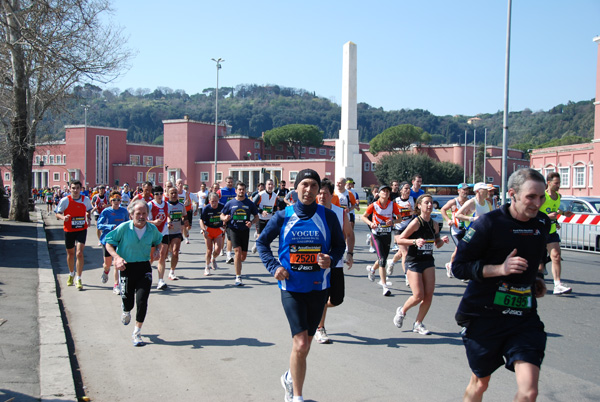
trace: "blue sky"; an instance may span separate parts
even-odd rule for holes
[[[493,113],[504,108],[504,73],[507,17],[507,0],[337,1],[232,1],[178,0],[171,2],[148,0],[120,0],[114,2],[113,22],[122,26],[129,39],[128,47],[137,52],[127,73],[105,88],[148,88],[153,90],[160,86],[184,90],[190,95],[216,85],[216,67],[211,58],[225,58],[219,77],[219,86],[235,86],[239,84],[273,84],[307,90],[341,103],[342,46],[349,41],[356,43],[358,54],[358,101],[387,110],[425,109],[437,115]],[[595,98],[597,46],[591,39],[600,35],[600,0],[513,0],[510,79],[510,110],[546,110],[558,104]]]

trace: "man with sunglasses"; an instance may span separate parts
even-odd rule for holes
[[[157,290],[166,290],[167,286],[164,280],[164,276],[167,253],[169,248],[169,231],[167,223],[168,205],[163,196],[164,192],[162,186],[155,186],[153,189],[153,200],[148,203],[149,209],[148,222],[155,225],[163,237],[160,247],[160,250],[157,269],[158,273],[158,277]]]
[[[121,193],[117,190],[111,192],[109,196],[109,207],[103,209],[97,221],[97,229],[101,232],[100,241],[102,245],[104,255],[103,266],[103,272],[101,278],[103,284],[108,281],[108,275],[113,261],[112,257],[106,248],[106,235],[122,223],[129,220],[129,214],[126,208],[121,206],[122,198]],[[114,273],[114,280],[113,293],[120,295],[119,278],[118,272],[115,268]]]

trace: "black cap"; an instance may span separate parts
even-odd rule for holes
[[[315,170],[309,169],[304,169],[297,173],[296,179],[294,184],[294,188],[297,189],[298,185],[302,180],[307,179],[312,179],[316,181],[320,189],[321,185],[321,180],[319,175]]]
[[[390,193],[391,195],[392,189],[391,187],[387,185],[382,185],[384,186],[379,187],[379,191],[381,191],[387,189]]]

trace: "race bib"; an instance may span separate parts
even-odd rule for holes
[[[379,226],[376,228],[376,232],[379,234],[390,233],[392,228],[393,227],[385,225],[383,226]]]
[[[290,261],[291,269],[295,271],[310,272],[317,271],[321,269],[318,264],[317,259],[318,255],[321,251],[321,245],[317,244],[295,244],[290,246]]]
[[[515,285],[506,282],[502,282],[496,291],[493,304],[495,309],[503,311],[503,312],[508,311],[507,314],[516,315],[522,315],[531,311],[532,305],[532,293],[531,286]]]
[[[74,229],[81,229],[85,227],[85,217],[71,217],[71,227]]]
[[[178,222],[182,220],[182,212],[178,211],[174,211],[170,213],[170,215],[171,221],[176,222]]]
[[[247,215],[245,211],[243,210],[241,211],[237,211],[233,214],[232,219],[233,221],[238,222],[242,222],[247,220]]]
[[[435,241],[433,240],[425,240],[425,242],[422,246],[417,248],[420,255],[432,255]]]
[[[271,206],[263,206],[262,210],[268,213],[272,213],[273,207]]]

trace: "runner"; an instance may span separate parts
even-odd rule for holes
[[[343,256],[345,247],[342,230],[335,213],[316,203],[316,199],[320,186],[320,177],[314,170],[304,169],[298,173],[295,186],[299,196],[299,202],[276,213],[260,236],[258,242],[258,247],[262,262],[270,273],[277,279],[281,293],[282,304],[290,326],[293,343],[290,358],[290,368],[281,376],[281,382],[285,390],[285,401],[302,401],[303,386],[306,373],[306,364],[311,342],[323,313],[328,294],[330,267],[335,266]],[[277,236],[280,236],[278,259],[273,256],[270,245]]]
[[[224,205],[219,203],[219,196],[215,193],[210,193],[208,197],[209,203],[202,211],[200,222],[201,231],[204,237],[206,246],[206,263],[204,275],[210,275],[210,266],[214,271],[218,268],[216,260],[222,250],[224,237],[224,227],[220,217],[221,212]]]
[[[374,185],[372,185],[371,189],[371,193],[369,197],[367,199],[367,206],[371,205],[374,202],[378,199],[379,187]],[[370,230],[367,234],[366,239],[366,243],[368,247],[369,245],[369,252],[371,253],[375,253],[375,249],[373,245],[371,233]]]
[[[245,183],[238,181],[236,185],[236,197],[228,202],[223,208],[221,214],[221,220],[227,224],[227,237],[231,240],[232,246],[235,252],[234,262],[236,278],[235,279],[235,286],[243,286],[241,275],[242,267],[242,263],[247,256],[250,228],[255,224],[258,219],[258,210],[255,204],[247,198],[245,193],[246,187]],[[249,219],[252,214],[253,220]]]
[[[279,199],[277,204],[278,208],[278,210],[283,210],[286,206],[285,198],[289,192],[289,191],[286,187],[286,183],[285,179],[280,181],[280,186],[276,191],[276,193]]]
[[[168,204],[165,200],[164,195],[164,189],[160,186],[155,186],[153,189],[153,200],[148,203],[149,208],[149,212],[147,220],[151,223],[156,226],[161,235],[163,236],[159,248],[157,268],[158,274],[157,290],[167,290],[167,285],[164,281],[164,276],[166,263],[166,259],[169,248],[170,237],[169,236],[169,229],[167,223],[167,216],[169,212]],[[156,255],[152,251],[150,255]],[[154,261],[151,257],[151,263]]]
[[[220,198],[219,202],[225,206],[227,202],[236,197],[236,191],[234,187],[234,180],[232,176],[225,177],[225,182],[226,186],[220,189],[219,192]],[[226,263],[230,264],[234,263],[234,258],[232,252],[232,244],[229,234],[226,230],[227,241],[226,250]]]
[[[456,313],[456,321],[462,328],[463,341],[472,375],[463,397],[463,401],[481,401],[494,371],[502,365],[515,372],[517,388],[514,401],[535,401],[537,397],[540,367],[545,354],[546,338],[545,328],[537,313],[537,297],[542,297],[546,292],[546,286],[538,271],[539,262],[545,255],[547,238],[550,228],[550,219],[539,210],[545,199],[545,180],[540,173],[532,169],[519,169],[511,175],[508,182],[508,192],[511,203],[480,217],[467,232],[458,246],[458,251],[452,267],[455,278],[470,280]]]
[[[100,240],[103,250],[103,272],[101,278],[102,284],[107,283],[111,265],[114,260],[106,248],[106,235],[122,223],[129,220],[129,214],[126,208],[121,206],[122,200],[121,194],[118,190],[110,193],[109,198],[110,206],[103,209],[97,222],[97,227],[101,234]],[[114,278],[113,293],[120,294],[119,277],[118,270],[114,269]]]
[[[340,259],[335,267],[331,269],[329,295],[328,300],[324,308],[323,314],[315,335],[315,339],[318,343],[325,344],[332,343],[325,329],[325,321],[328,308],[332,308],[341,305],[343,301],[345,293],[345,289],[343,267],[344,262],[346,262],[349,270],[353,264],[353,253],[355,240],[354,233],[347,214],[344,209],[331,203],[334,191],[334,185],[329,179],[325,178],[321,182],[321,188],[316,200],[319,204],[335,212],[339,223],[342,228],[346,244],[347,253],[345,261]]]
[[[70,273],[67,282],[67,286],[73,286],[74,282],[75,268],[77,275],[75,278],[75,283],[77,290],[82,290],[82,275],[84,263],[84,250],[90,218],[90,212],[93,208],[89,198],[81,195],[81,182],[77,180],[70,183],[71,195],[63,198],[58,205],[56,214],[56,218],[64,221],[63,228],[65,232],[65,243],[67,254],[67,262]]]
[[[400,196],[393,201],[398,205],[400,214],[399,215],[402,221],[394,226],[394,245],[396,241],[415,216],[414,213],[415,209],[414,205],[414,201],[412,197],[410,197],[410,184],[407,182],[402,182],[399,186],[400,192]],[[394,266],[399,260],[402,260],[402,265],[406,286],[409,286],[408,276],[406,274],[406,267],[405,263],[408,247],[404,246],[398,246],[398,250],[393,257],[392,261],[386,266],[386,272],[388,277],[393,274]]]
[[[560,187],[561,183],[560,175],[556,172],[550,172],[547,177],[547,189],[545,192],[546,196],[545,201],[540,208],[540,211],[547,215],[551,222],[551,227],[547,245],[547,249],[552,263],[552,272],[554,283],[553,295],[557,295],[568,294],[572,292],[572,288],[567,286],[561,282],[561,268],[562,270],[560,243],[560,238],[557,229],[561,227],[557,221],[559,213],[567,217],[572,215],[572,211],[560,211],[560,203],[561,197],[558,191]],[[545,269],[545,263],[540,263],[540,270]]]
[[[162,237],[156,226],[147,224],[148,204],[142,200],[135,200],[127,207],[132,221],[120,225],[106,236],[106,248],[114,260],[116,269],[120,271],[120,277],[122,304],[122,311],[121,320],[124,325],[128,325],[131,319],[131,311],[137,303],[136,322],[132,337],[134,346],[144,346],[141,336],[141,329],[145,320],[152,281],[152,269],[149,259],[151,248],[158,246],[161,242]]]
[[[136,199],[141,199],[148,203],[153,199],[152,193],[153,187],[153,183],[149,181],[145,181],[147,182],[144,182],[142,188],[142,192],[139,193],[132,198],[132,201]]]
[[[122,187],[121,198],[121,206],[127,208],[127,207],[131,200],[131,196],[130,189],[128,183],[124,183]]]
[[[208,204],[208,196],[209,192],[204,182],[201,183],[201,188],[197,193],[197,208],[193,215],[197,215],[199,212],[201,216],[203,207]]]
[[[355,211],[360,213],[360,199],[358,194],[359,193],[354,190],[355,181],[351,178],[347,178],[346,181],[346,188],[348,192],[352,193],[355,199],[355,204],[354,208],[350,210],[349,218],[351,227],[353,231],[354,230],[355,224]]]
[[[335,193],[332,200],[332,203],[341,207],[348,213],[356,208],[356,200],[352,192],[348,191],[346,188],[346,178],[338,178],[336,182],[336,188]]]
[[[458,197],[455,198],[447,202],[441,209],[442,218],[449,224],[452,239],[455,245],[455,249],[452,254],[449,262],[445,264],[446,272],[448,277],[451,278],[452,274],[451,267],[455,257],[459,241],[462,239],[466,231],[466,225],[464,220],[460,220],[456,218],[457,213],[468,200],[468,183],[462,183],[457,186],[458,190]],[[448,212],[451,212],[452,217],[448,217]]]
[[[54,199],[54,195],[53,191],[49,188],[47,188],[43,191],[43,195],[46,202],[47,208],[47,214],[50,215],[50,214],[53,210]]]
[[[177,179],[176,185],[178,192],[178,198],[180,203],[182,203],[185,209],[186,219],[184,224],[182,228],[182,234],[186,244],[189,244],[189,229],[191,228],[192,224],[193,213],[192,208],[192,202],[189,195],[188,186],[184,184],[182,179]]]
[[[278,197],[273,193],[274,187],[274,183],[272,179],[268,179],[265,186],[265,190],[257,194],[253,201],[256,205],[258,210],[259,219],[257,223],[256,230],[257,238],[263,230],[277,209],[277,203]],[[256,242],[251,251],[255,254],[257,251]]]
[[[182,238],[182,228],[184,225],[187,218],[183,204],[179,200],[177,187],[170,187],[168,194],[168,212],[167,216],[168,238],[167,246],[168,250],[171,254],[170,263],[170,270],[168,278],[171,280],[176,280],[180,279],[175,275],[175,270],[179,259],[179,255]]]
[[[389,253],[392,234],[392,226],[402,220],[395,218],[400,215],[399,206],[389,198],[391,191],[391,187],[387,186],[382,186],[379,190],[379,199],[372,204],[368,206],[362,217],[363,222],[367,224],[371,230],[371,237],[374,244],[377,255],[377,259],[374,264],[366,267],[368,279],[373,282],[375,278],[375,271],[379,268],[380,281],[378,284],[382,286],[383,296],[390,296],[391,292],[388,287],[391,283],[386,280],[386,266]]]
[[[419,304],[419,310],[413,326],[413,332],[428,336],[431,332],[425,328],[423,321],[431,305],[435,286],[435,264],[433,256],[433,245],[439,248],[450,241],[447,236],[440,237],[439,226],[430,218],[433,210],[433,200],[431,194],[423,194],[417,198],[416,207],[418,215],[402,233],[397,240],[400,245],[408,246],[406,261],[407,274],[412,292],[405,304],[397,309],[393,322],[397,327],[401,329],[407,310]]]
[[[98,186],[98,193],[94,195],[91,202],[93,207],[92,213],[97,224],[98,219],[100,214],[109,204],[108,198],[106,194],[106,190],[105,186]],[[101,231],[97,226],[97,236],[100,240],[101,235]],[[102,246],[101,242],[99,241],[97,245]]]
[[[484,183],[480,182],[475,184],[474,188],[475,196],[463,204],[456,214],[456,218],[463,221],[468,222],[470,228],[470,223],[475,221],[485,214],[492,210],[492,206],[487,200],[487,195],[488,191],[487,187]]]
[[[410,196],[412,197],[415,202],[415,203],[419,196],[424,194],[425,193],[421,186],[423,182],[422,176],[419,174],[415,174],[412,179],[412,184]]]

